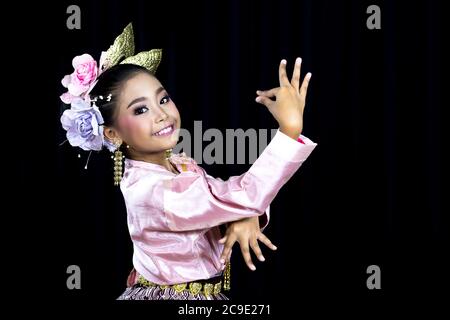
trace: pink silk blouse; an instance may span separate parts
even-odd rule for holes
[[[269,220],[270,204],[280,189],[295,173],[317,145],[301,134],[298,142],[278,130],[274,137],[248,171],[239,176],[232,176],[226,181],[210,176],[191,158],[184,154],[172,155],[169,160],[175,165],[180,173],[176,174],[157,164],[126,159],[124,175],[120,186],[126,203],[128,227],[134,247],[133,264],[136,271],[148,280],[161,285],[175,284],[210,278],[221,273],[223,268],[220,258],[223,247],[218,241],[221,237],[218,225],[248,217],[266,215],[265,221]]]

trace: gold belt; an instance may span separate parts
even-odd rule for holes
[[[160,285],[147,280],[140,274],[138,278],[138,283],[143,286],[150,287],[160,287],[161,289],[172,288],[178,293],[180,293],[185,290],[189,290],[191,294],[195,295],[201,292],[206,296],[213,294],[219,294],[222,290],[222,281],[215,283],[203,282],[205,283],[195,281],[193,282],[183,283],[171,285]],[[224,290],[230,290],[230,263],[228,262],[225,269],[224,276]]]

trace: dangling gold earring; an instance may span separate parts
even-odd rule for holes
[[[231,263],[229,260],[226,264],[224,275],[224,290],[229,291],[231,288]]]
[[[117,186],[119,185],[122,177],[122,164],[124,156],[120,149],[120,147],[122,143],[120,142],[115,142],[116,147],[117,147],[115,151],[114,152],[113,161],[114,159],[114,185]]]
[[[169,149],[165,151],[166,160],[167,159],[169,159],[172,155],[172,150],[174,149]]]

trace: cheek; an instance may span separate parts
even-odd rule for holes
[[[134,117],[128,116],[126,117],[122,117],[118,120],[118,124],[121,132],[125,139],[130,139],[132,140],[144,134],[148,131],[148,129],[145,122],[139,120],[139,117]]]
[[[168,113],[170,113],[170,114],[173,118],[177,120],[177,122],[180,122],[180,115],[178,110],[175,104],[172,103],[169,107],[168,109]]]

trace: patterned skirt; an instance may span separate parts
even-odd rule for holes
[[[158,285],[147,280],[133,269],[127,281],[128,288],[116,300],[229,300],[227,296],[221,291],[223,290],[222,285],[223,282],[221,277],[214,277],[214,278],[187,283],[172,285]],[[229,283],[227,279],[225,279],[225,284]]]
[[[206,295],[202,292],[194,294],[188,290],[177,291],[173,287],[161,288],[161,286],[148,287],[140,284],[136,284],[131,287],[128,287],[123,294],[119,296],[117,300],[229,300],[222,292],[215,294]]]

